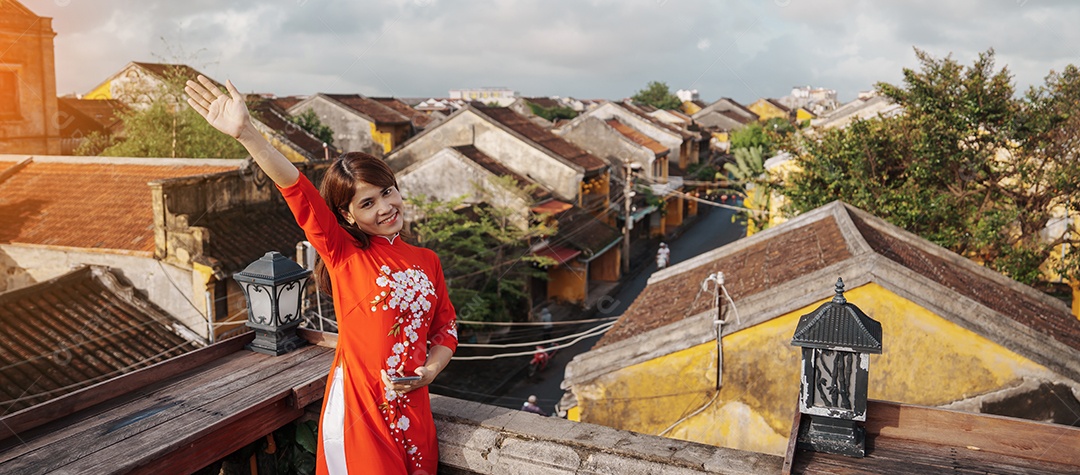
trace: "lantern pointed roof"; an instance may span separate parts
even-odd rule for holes
[[[843,294],[844,286],[842,278],[838,278],[836,285],[836,294],[832,300],[823,304],[813,312],[801,317],[794,334],[791,344],[795,346],[826,349],[849,349],[860,352],[880,354],[882,350],[882,329],[880,323],[871,318],[855,305],[847,301]]]

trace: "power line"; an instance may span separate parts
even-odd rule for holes
[[[607,325],[610,327],[614,322],[609,324],[605,323],[579,333],[566,335],[561,337],[536,341],[501,344],[479,344],[459,343],[457,347],[490,348],[502,348],[533,347],[544,344],[568,340],[577,337],[581,335],[590,334],[600,327]]]
[[[570,342],[565,344],[547,348],[544,350],[549,351],[557,350],[569,347],[589,337],[601,335],[612,327],[615,322],[601,324]],[[535,351],[529,351],[527,352],[504,353],[495,355],[479,356],[453,356],[453,360],[471,361],[480,360],[491,360],[510,357],[530,356],[536,353]]]

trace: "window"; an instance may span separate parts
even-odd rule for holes
[[[18,91],[17,88],[17,77],[15,71],[6,71],[0,70],[0,118],[15,118],[19,117]]]

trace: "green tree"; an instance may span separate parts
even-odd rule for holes
[[[99,137],[86,141],[86,147],[81,152],[88,153],[102,146],[103,141],[108,144],[99,154],[105,156],[201,158],[243,158],[248,156],[246,150],[234,139],[216,130],[186,103],[183,92],[183,85],[187,79],[177,69],[167,73],[162,85],[155,91],[149,91],[150,103],[141,107],[136,106],[119,114],[123,127],[122,137],[113,137],[110,141]]]
[[[297,125],[323,142],[328,146],[332,147],[334,138],[332,129],[328,126],[323,124],[313,109],[306,109],[305,111],[295,116],[291,116],[287,119],[292,123]]]
[[[1040,267],[1052,269],[1065,277],[1078,278],[1080,258],[1074,251],[1061,260],[1054,257],[1062,245],[1078,245],[1071,221],[1063,225],[1065,230],[1048,237],[1043,234],[1052,220],[1080,213],[1080,172],[1076,152],[1080,137],[1080,73],[1071,64],[1061,74],[1051,73],[1043,86],[1033,87],[1024,97],[1016,97],[1008,69],[995,70],[993,49],[979,55],[971,66],[962,66],[950,57],[936,59],[916,49],[920,70],[904,69],[903,85],[878,84],[877,90],[903,107],[904,114],[891,118],[856,121],[845,129],[824,131],[809,140],[795,136],[789,144],[802,171],[792,175],[783,189],[794,212],[803,212],[839,198],[867,210],[895,224],[1023,282],[1032,283],[1042,275]]]
[[[489,194],[482,204],[464,207],[465,196],[448,201],[433,199],[423,196],[412,197],[407,202],[417,210],[419,219],[415,220],[411,229],[419,245],[436,251],[441,259],[451,300],[458,310],[458,319],[485,322],[508,321],[528,313],[527,283],[532,277],[545,278],[547,274],[537,266],[554,264],[550,259],[532,256],[529,251],[530,239],[552,234],[556,231],[535,216],[523,216],[516,207],[495,205]],[[518,189],[513,179],[504,177],[496,180],[497,187],[513,191],[523,196],[528,195]]]
[[[533,113],[551,122],[553,122],[559,119],[573,119],[579,114],[569,107],[561,106],[546,108],[534,103],[530,102],[528,104]]]
[[[682,101],[678,97],[671,93],[667,84],[663,82],[654,81],[650,81],[645,88],[637,92],[631,99],[637,102],[642,103],[661,109],[669,110],[680,108]]]

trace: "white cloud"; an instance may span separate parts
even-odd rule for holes
[[[694,87],[708,100],[726,95],[743,101],[786,94],[794,84],[837,88],[843,100],[879,81],[896,82],[903,67],[916,67],[913,46],[939,56],[948,54],[965,64],[990,47],[998,52],[998,66],[1008,65],[1021,89],[1080,57],[1080,31],[1070,25],[1080,14],[1080,5],[1069,2],[996,2],[921,0],[906,2],[847,0],[749,2],[696,0],[618,1],[611,0],[481,1],[388,0],[356,2],[345,0],[249,0],[228,2],[226,8],[211,0],[103,0],[99,2],[44,2],[27,5],[38,14],[54,17],[58,92],[85,92],[130,61],[183,60],[217,78],[233,78],[243,89],[288,94],[339,92],[407,96],[442,96],[451,88],[490,85],[507,86],[525,94],[620,98],[633,94],[651,80],[665,81],[673,89]]]

